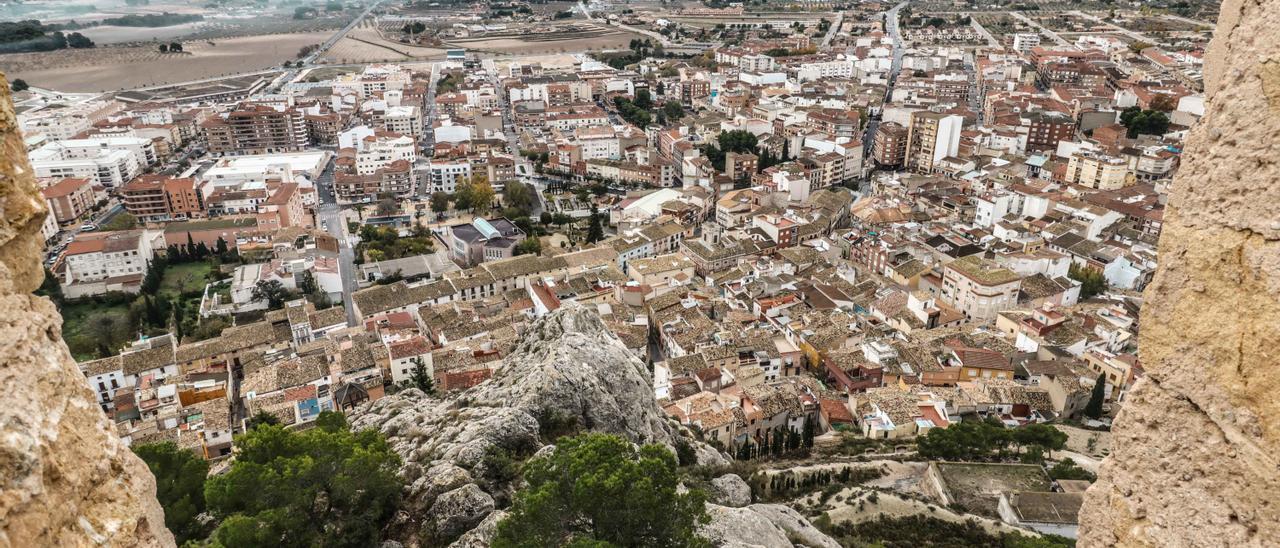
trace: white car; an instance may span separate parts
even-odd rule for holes
[[[98,229],[98,225],[91,223],[87,223],[80,226],[79,230],[83,232],[89,232],[94,231]]]

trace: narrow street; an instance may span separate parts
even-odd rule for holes
[[[342,207],[338,205],[332,188],[334,163],[332,158],[316,182],[320,203],[316,208],[316,217],[320,227],[338,240],[339,249],[339,271],[342,282],[343,305],[347,316],[348,327],[358,325],[358,318],[354,309],[352,295],[358,288],[357,277],[357,267],[354,263],[354,251],[351,246]]]
[[[892,42],[893,50],[890,69],[886,82],[886,90],[884,98],[884,103],[889,103],[891,99],[894,85],[901,69],[905,50],[899,30],[899,13],[909,2],[903,1],[893,7],[885,13],[885,30]],[[874,142],[874,138],[881,120],[880,115],[869,116],[866,130],[863,141],[864,145],[864,156],[869,157],[872,153]]]

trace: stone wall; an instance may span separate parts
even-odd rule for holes
[[[1280,340],[1280,153],[1280,13],[1280,0],[1224,0],[1217,29],[1205,61],[1207,114],[1190,136],[1166,214],[1159,247],[1160,267],[1146,294],[1141,320],[1140,357],[1147,376],[1135,386],[1115,423],[1113,451],[1101,467],[1099,481],[1089,489],[1081,517],[1081,546],[1280,546]]]
[[[61,337],[61,317],[51,301],[30,295],[43,279],[40,227],[46,212],[27,158],[6,81],[0,74],[0,435],[0,543],[0,547],[53,546],[174,546],[174,538],[164,526],[163,512],[155,498],[155,480],[146,467],[116,435],[113,426],[101,409]]]

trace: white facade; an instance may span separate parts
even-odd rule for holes
[[[429,178],[432,192],[454,193],[458,184],[471,178],[472,174],[471,164],[465,161],[455,162],[442,162],[432,161],[428,167]]]
[[[850,78],[854,76],[855,72],[855,66],[853,62],[849,60],[834,61],[811,63],[804,63],[799,66],[797,77],[800,82],[812,81],[829,78]]]
[[[109,137],[89,139],[70,139],[47,143],[29,154],[32,167],[38,178],[86,178],[108,187],[120,186],[142,173],[145,168],[155,163],[158,159],[152,142],[147,139],[128,137]]]
[[[383,116],[384,128],[388,131],[417,138],[422,135],[423,123],[419,108],[415,106],[402,105],[389,107]]]
[[[1013,38],[1013,49],[1020,54],[1027,55],[1031,52],[1031,49],[1039,46],[1041,42],[1040,34],[1035,33],[1016,33]]]
[[[367,138],[361,142],[361,146],[357,147],[356,164],[356,172],[361,175],[372,175],[389,164],[401,160],[406,160],[411,164],[416,161],[416,145],[413,139],[407,136],[399,135],[393,137],[384,135],[373,139]]]
[[[105,237],[86,239],[84,245],[80,241],[74,242],[69,246],[65,256],[66,266],[64,276],[64,284],[91,282],[122,276],[145,275],[152,256],[152,235],[145,231],[130,231],[126,233],[113,233]]]

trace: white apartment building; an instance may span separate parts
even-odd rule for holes
[[[1017,208],[1015,201],[1016,195],[1005,193],[989,193],[975,197],[975,225],[982,227],[991,227]]]
[[[546,127],[562,131],[568,131],[580,127],[605,125],[609,123],[608,117],[603,110],[597,109],[590,110],[592,111],[567,113],[548,115],[546,119]]]
[[[1021,278],[1018,274],[994,262],[975,255],[971,255],[952,261],[943,268],[943,286],[941,292],[941,300],[964,314],[969,321],[992,321],[999,312],[1016,307]]]
[[[109,285],[115,280],[131,279],[138,283],[147,272],[153,253],[152,243],[156,235],[144,230],[125,231],[86,233],[79,234],[68,246],[65,252],[65,265],[62,282],[69,295],[81,295],[98,293],[118,289]],[[101,287],[77,291],[73,289],[76,285],[90,284],[101,281]]]
[[[813,81],[830,78],[851,78],[855,75],[856,71],[854,62],[850,60],[840,60],[836,61],[806,63],[799,65],[797,73],[797,78],[799,82]]]
[[[348,93],[355,93],[362,99],[391,90],[403,90],[410,81],[410,72],[397,65],[376,64],[368,66],[359,74],[345,74],[334,79],[332,83],[333,92],[337,95],[342,95]]]
[[[142,173],[144,169],[157,161],[157,156],[153,143],[148,139],[129,137],[106,137],[87,139],[68,139],[47,143],[30,153],[29,157],[37,178],[86,178],[108,187],[120,186]]]
[[[402,135],[381,133],[374,136],[367,137],[361,141],[357,147],[356,164],[356,172],[361,175],[371,175],[391,163],[401,160],[405,160],[412,164],[417,160],[415,142],[412,138]]]
[[[579,127],[574,132],[574,138],[581,148],[581,160],[602,159],[618,160],[621,156],[619,141],[613,128],[609,126],[593,126],[591,127]]]
[[[1041,42],[1041,36],[1037,33],[1016,33],[1013,37],[1012,49],[1022,55],[1029,55],[1032,49],[1039,46]]]
[[[49,105],[43,108],[32,109],[19,115],[21,129],[26,136],[44,135],[49,141],[58,141],[70,139],[93,126],[97,122],[105,119],[122,109],[122,103],[114,100],[108,101],[91,100],[77,103],[66,101],[58,101],[57,106]]]
[[[387,131],[410,136],[416,139],[421,136],[423,129],[423,122],[420,110],[417,106],[409,105],[389,106],[383,115],[383,126]]]
[[[548,91],[549,86],[556,86],[566,93],[569,100],[576,103],[590,101],[592,94],[591,84],[574,76],[570,78],[562,77],[541,77],[525,78],[520,85],[508,87],[508,98],[510,102],[525,101],[544,101],[551,103]]]
[[[431,192],[442,192],[451,193],[455,192],[458,184],[471,178],[472,174],[472,165],[466,161],[433,161],[428,164],[428,176],[431,187]]]

